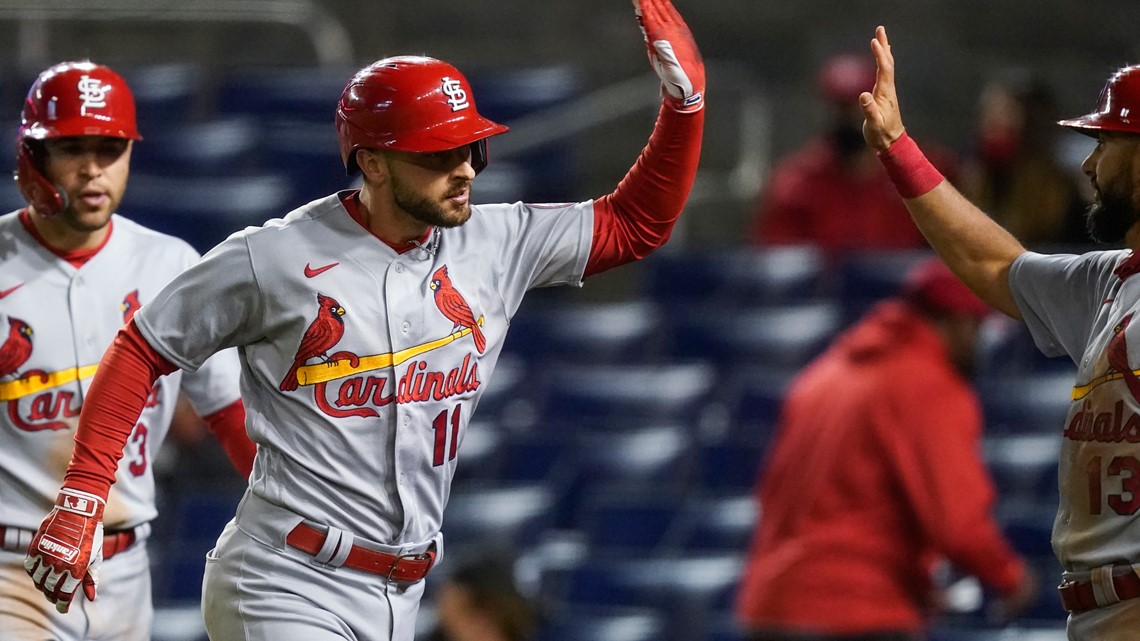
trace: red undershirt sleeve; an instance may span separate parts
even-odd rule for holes
[[[256,446],[248,437],[245,427],[245,414],[243,402],[239,399],[233,403],[219,410],[204,417],[210,431],[220,443],[227,456],[235,468],[243,477],[248,478],[252,470],[253,462],[256,452]]]
[[[141,335],[133,320],[120,331],[103,357],[84,401],[75,438],[75,448],[62,484],[67,487],[92,493],[105,499],[115,479],[115,473],[125,445],[157,379],[178,369],[152,348]]]
[[[635,164],[612,193],[594,200],[593,241],[584,276],[589,276],[644,257],[667,241],[693,186],[700,154],[705,109],[689,113],[680,113],[664,104],[648,143]]]

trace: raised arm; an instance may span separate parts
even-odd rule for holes
[[[980,297],[995,308],[1015,318],[1020,318],[1008,281],[1010,267],[1015,258],[1026,251],[1019,241],[963,196],[935,170],[906,132],[902,122],[895,85],[895,65],[885,28],[879,26],[871,43],[871,49],[877,64],[877,75],[874,90],[860,95],[860,103],[865,116],[864,135],[866,142],[875,149],[903,198],[918,228],[950,269]]]
[[[650,63],[661,79],[663,103],[652,135],[635,164],[613,192],[595,200],[593,244],[585,272],[587,276],[643,257],[667,241],[692,188],[698,164],[702,139],[704,115],[705,71],[699,51],[689,29],[669,0],[634,0],[635,12],[647,45]]]

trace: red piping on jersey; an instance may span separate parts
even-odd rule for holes
[[[429,227],[423,236],[417,241],[398,244],[390,242],[372,232],[363,219],[360,209],[359,190],[354,190],[340,195],[342,204],[352,219],[372,235],[398,253],[402,254],[420,245],[426,244],[430,238],[433,228]]]
[[[19,211],[19,220],[27,232],[41,245],[55,255],[68,262],[77,269],[81,267],[98,253],[108,242],[113,231],[113,219],[108,221],[107,232],[103,240],[97,247],[86,249],[78,249],[65,251],[54,247],[45,240],[33,223],[28,208]]]
[[[126,443],[157,379],[178,369],[150,346],[143,337],[132,320],[117,335],[103,357],[82,407],[79,424],[74,439],[76,444],[62,485],[91,493],[105,499],[115,479],[115,474]]]
[[[666,243],[691,191],[699,162],[705,109],[683,114],[663,104],[651,137],[634,165],[612,193],[595,200],[593,240],[585,272],[589,276],[622,264],[641,259]]]
[[[1140,255],[1134,252],[1127,257],[1121,264],[1114,269],[1113,273],[1119,277],[1122,281],[1135,274],[1140,271]]]

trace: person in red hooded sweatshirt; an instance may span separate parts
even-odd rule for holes
[[[901,294],[872,308],[797,376],[784,399],[776,437],[757,488],[761,517],[753,538],[736,603],[736,614],[754,641],[907,641],[922,638],[934,599],[931,569],[943,558],[1001,595],[1001,611],[1011,618],[1035,600],[1038,580],[1008,543],[991,515],[996,492],[978,451],[982,427],[980,403],[968,380],[979,326],[990,309],[936,259],[920,262],[908,275]]]

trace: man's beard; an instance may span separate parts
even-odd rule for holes
[[[392,175],[391,179],[394,199],[397,206],[416,220],[429,225],[445,228],[457,227],[465,223],[470,218],[470,206],[468,202],[460,211],[446,210],[443,206],[424,195],[416,192]]]
[[[1130,180],[1125,189],[1104,190],[1100,192],[1098,201],[1091,205],[1086,212],[1086,227],[1091,238],[1096,242],[1110,244],[1119,244],[1123,241],[1127,232],[1140,218],[1140,213],[1130,200],[1132,192]]]

